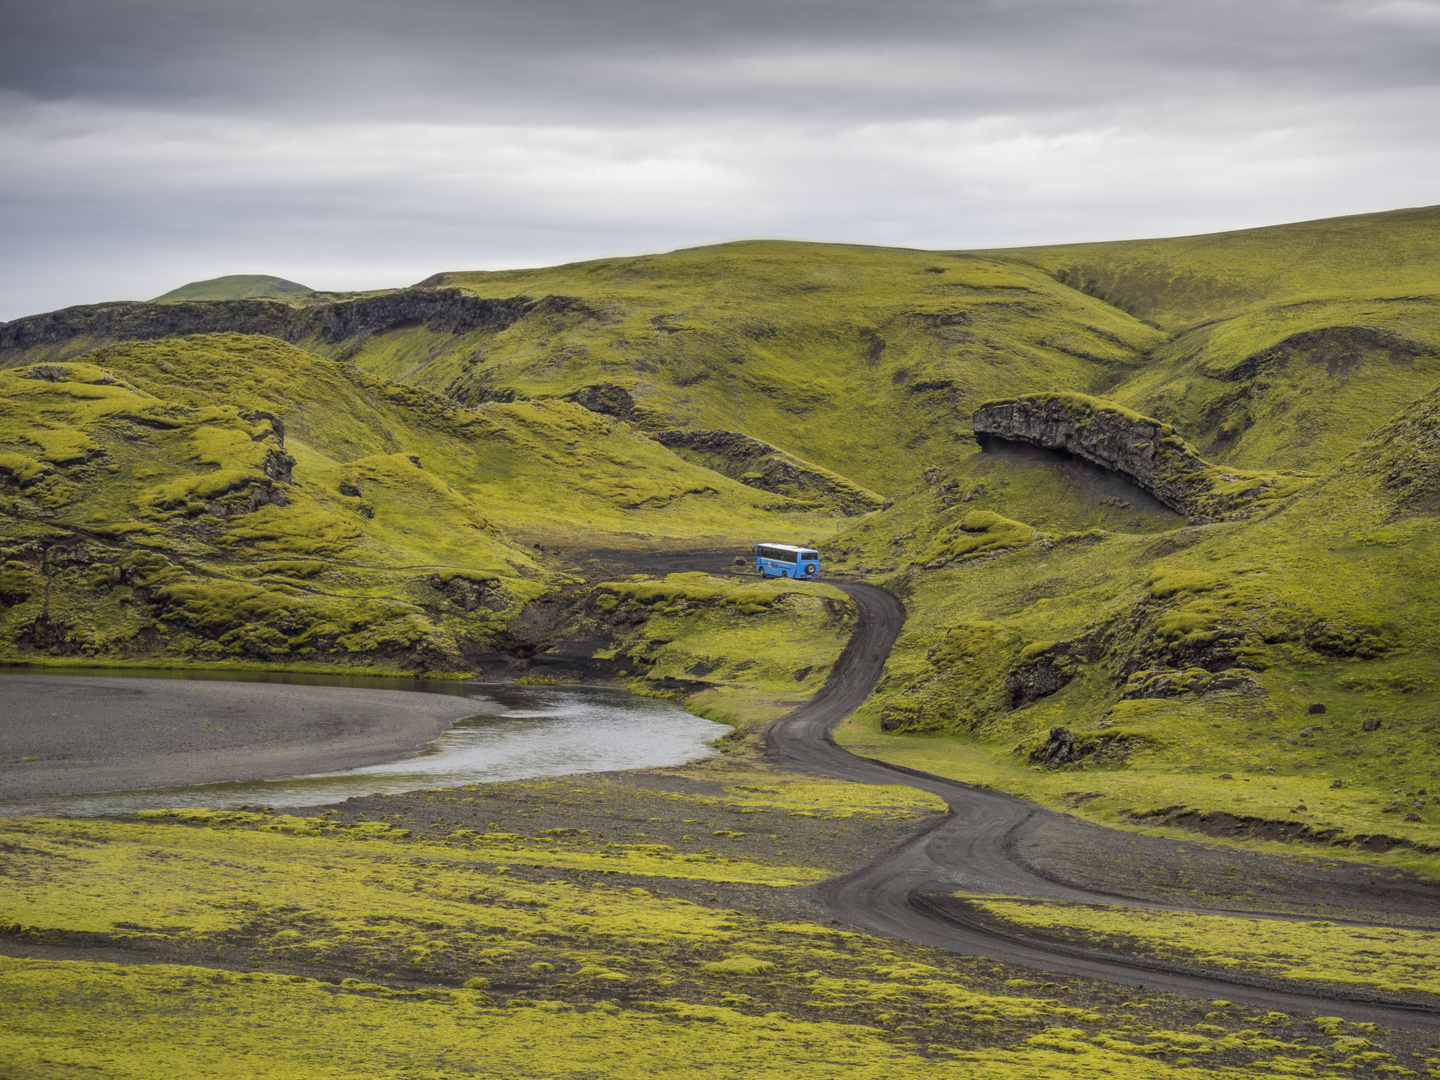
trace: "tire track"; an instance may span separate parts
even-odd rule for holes
[[[1048,971],[1200,997],[1224,998],[1274,1009],[1311,1014],[1343,1008],[1348,1019],[1402,1026],[1440,1027],[1440,1010],[1360,990],[1296,985],[1266,978],[1214,973],[1140,958],[1127,959],[1033,940],[987,926],[944,904],[944,897],[962,890],[1059,901],[1114,904],[1119,896],[1068,885],[1036,873],[1014,853],[1016,839],[1053,812],[1013,797],[852,754],[834,743],[829,731],[869,697],[906,618],[902,603],[891,594],[867,584],[831,581],[856,601],[860,623],[823,688],[809,701],[767,728],[767,758],[777,765],[860,783],[903,783],[937,795],[948,803],[950,814],[850,874],[819,886],[819,895],[832,917],[874,933]],[[1124,897],[1127,905],[1201,914],[1220,913]],[[1260,918],[1254,912],[1226,912]]]

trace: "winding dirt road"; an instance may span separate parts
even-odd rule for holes
[[[767,733],[769,759],[779,765],[862,783],[908,784],[939,796],[949,804],[950,815],[891,849],[871,864],[819,888],[821,898],[833,917],[866,930],[930,946],[1056,972],[1200,997],[1224,998],[1302,1014],[1343,1011],[1347,1019],[1405,1026],[1440,1027],[1440,1014],[1435,1009],[1358,990],[1302,987],[1273,980],[1207,972],[1033,941],[980,924],[946,898],[960,890],[1051,900],[1112,904],[1123,898],[1126,905],[1211,913],[1226,909],[1181,907],[1123,893],[1098,891],[1041,874],[1020,853],[1024,838],[1060,815],[1012,797],[851,754],[831,741],[830,730],[870,696],[905,619],[904,607],[894,596],[868,584],[836,582],[859,606],[859,626],[824,687],[812,700],[771,725]],[[1434,900],[1422,896],[1418,902],[1434,913]],[[1255,917],[1254,911],[1230,912]]]

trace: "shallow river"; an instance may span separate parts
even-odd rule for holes
[[[217,675],[228,680],[347,686],[451,694],[474,698],[490,714],[458,722],[416,754],[393,762],[337,772],[255,781],[79,795],[0,800],[0,815],[94,816],[163,808],[316,805],[374,793],[392,794],[426,788],[584,772],[675,765],[714,754],[708,744],[731,729],[696,716],[667,701],[641,697],[611,688],[578,686],[548,687],[260,673]],[[214,679],[218,673],[144,672],[142,677]],[[136,670],[96,670],[85,674],[138,677]]]

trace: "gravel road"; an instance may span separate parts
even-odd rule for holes
[[[778,765],[863,783],[905,783],[938,795],[950,805],[950,814],[930,828],[899,843],[869,865],[819,887],[831,916],[866,930],[940,948],[1056,972],[1196,996],[1241,1001],[1283,1011],[1331,1013],[1343,1005],[1346,1018],[1402,1026],[1440,1026],[1437,1010],[1375,994],[1299,986],[1093,953],[1037,941],[981,924],[948,898],[960,890],[1051,900],[1142,906],[1172,910],[1255,915],[1255,911],[1217,906],[1198,909],[1154,901],[1142,888],[1125,888],[1126,880],[1135,883],[1136,845],[1188,848],[1187,854],[1234,860],[1233,854],[1209,845],[1190,845],[1090,826],[1013,797],[854,755],[832,742],[829,730],[869,697],[906,616],[902,604],[890,594],[866,584],[834,582],[857,602],[861,623],[824,688],[811,701],[772,724],[767,734],[769,760]],[[1366,910],[1430,918],[1440,915],[1440,901],[1433,889],[1381,890],[1351,866],[1313,870],[1301,881],[1283,859],[1268,857],[1279,880],[1291,880],[1292,901],[1347,911]],[[1057,831],[1090,845],[1089,864],[1115,863],[1116,888],[1104,891],[1072,884],[1053,873],[1042,872],[1024,849],[1026,838],[1048,828],[1052,843]]]

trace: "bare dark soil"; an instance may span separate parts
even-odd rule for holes
[[[394,760],[435,739],[456,720],[481,713],[487,705],[469,698],[401,691],[273,683],[5,674],[0,677],[0,797],[23,797],[201,784],[345,769]]]
[[[1109,829],[1065,815],[1040,814],[1012,839],[1014,859],[1041,878],[1100,893],[1194,909],[1273,914],[1440,930],[1440,885],[1407,871],[1324,857],[1303,847],[1291,858],[1224,845],[1181,841]]]
[[[747,564],[743,551],[734,547],[666,550],[645,546],[634,549],[562,549],[535,545],[539,554],[558,557],[567,570],[582,579],[531,605],[509,628],[499,648],[464,653],[464,664],[485,679],[513,679],[536,675],[565,680],[596,681],[644,671],[644,661],[624,654],[598,660],[594,654],[612,646],[612,636],[596,624],[587,606],[592,586],[636,575],[659,578],[671,573],[700,570],[721,575],[745,571]],[[668,690],[694,690],[705,684],[681,684],[673,680],[660,686]]]

